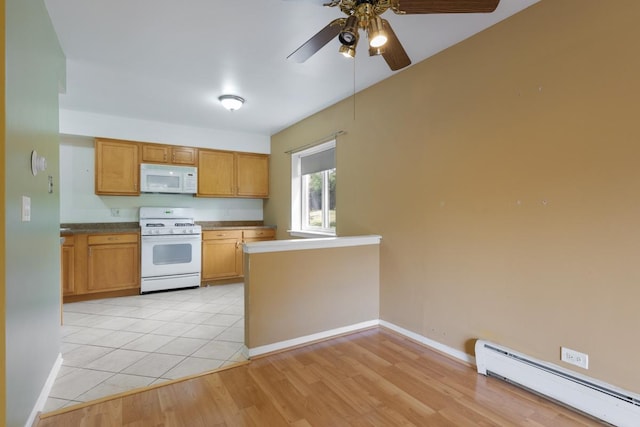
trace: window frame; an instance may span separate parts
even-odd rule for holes
[[[303,194],[303,176],[301,173],[302,158],[310,155],[336,148],[336,140],[334,139],[314,146],[307,149],[292,153],[291,158],[291,227],[289,234],[295,237],[336,237],[336,228],[330,229],[311,229],[303,227],[303,219],[306,209],[306,204],[303,204],[302,198]],[[326,180],[326,185],[327,191],[322,192],[324,200],[323,205],[328,207],[329,191],[328,174],[324,173],[323,181]],[[328,215],[328,210],[323,209],[323,215]]]

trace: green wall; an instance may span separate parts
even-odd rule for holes
[[[60,259],[59,236],[59,195],[56,187],[59,175],[58,108],[58,89],[64,81],[64,57],[42,0],[6,0],[5,111],[6,126],[5,137],[5,245],[5,339],[6,413],[5,426],[25,426],[60,352]],[[33,176],[30,169],[30,157],[33,150],[46,157],[48,166],[46,171]],[[31,197],[31,222],[21,222],[21,196]],[[54,179],[54,193],[48,193],[48,175]]]

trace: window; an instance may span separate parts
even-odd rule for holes
[[[335,236],[336,222],[336,178],[335,155],[335,140],[292,154],[292,235],[303,237],[314,237],[320,235],[328,235]]]

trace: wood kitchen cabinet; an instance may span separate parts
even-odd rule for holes
[[[235,194],[235,169],[234,165],[235,157],[233,152],[206,150],[201,149],[198,153],[198,196],[213,197],[233,197]]]
[[[140,284],[140,260],[139,233],[118,233],[116,234],[103,234],[89,235],[87,239],[87,275],[86,292],[91,293],[126,289],[139,288]]]
[[[198,166],[198,197],[208,197],[268,198],[269,194],[269,155],[263,154],[204,149],[189,147],[102,138],[95,138],[95,193],[99,195],[123,195],[140,196],[140,164],[144,163]]]
[[[238,230],[222,230],[204,231],[202,235],[202,280],[203,282],[227,279],[237,279],[243,277],[243,249],[242,244],[252,242],[270,240],[275,240],[275,229],[269,228],[254,228],[256,229]]]
[[[139,195],[139,149],[140,144],[136,142],[99,138],[95,138],[95,193],[101,195]]]
[[[250,243],[254,242],[274,240],[275,238],[275,229],[271,228],[257,228],[255,229],[243,230],[243,243]],[[241,276],[244,276],[244,257],[241,264],[240,272]],[[244,256],[244,252],[242,255]]]
[[[195,166],[197,163],[197,149],[193,147],[174,146],[158,144],[143,143],[141,147],[141,159],[142,163],[148,163],[169,164]]]
[[[237,196],[246,197],[266,198],[269,194],[269,155],[246,153],[236,153],[236,170],[237,184],[236,188]]]
[[[242,270],[242,230],[216,230],[202,232],[202,281],[239,277]]]
[[[75,294],[75,259],[74,236],[64,236],[64,241],[61,247],[61,280],[62,294],[63,296]]]
[[[198,153],[198,196],[207,197],[238,197],[267,198],[269,193],[269,172],[268,168],[269,156],[264,154],[246,153],[201,149]]]

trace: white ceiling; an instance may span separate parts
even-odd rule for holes
[[[344,58],[337,53],[339,42],[335,39],[303,64],[286,60],[287,56],[333,19],[343,16],[338,8],[322,7],[323,0],[190,0],[185,2],[172,0],[44,0],[67,60],[66,93],[60,96],[60,108],[199,127],[257,133],[270,135],[365,88],[394,74],[381,57],[369,57],[365,49],[358,52],[355,62]],[[384,13],[414,64],[526,8],[539,0],[501,0],[497,10],[491,14],[397,15],[390,11]],[[242,96],[247,100],[242,110],[227,112],[217,101],[217,96],[228,93]]]

